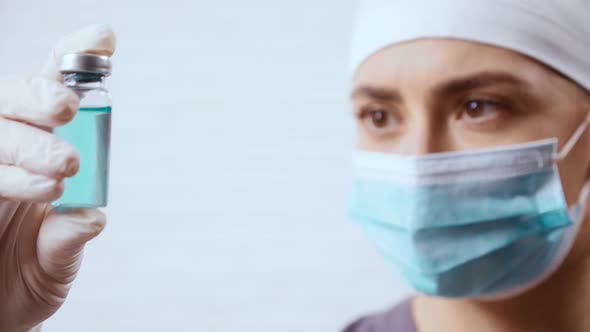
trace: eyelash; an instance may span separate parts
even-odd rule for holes
[[[355,115],[358,120],[362,120],[369,116],[373,113],[375,112],[392,113],[391,111],[387,110],[387,108],[381,106],[373,105],[368,105],[370,106],[365,106],[360,108],[359,110],[355,112]]]

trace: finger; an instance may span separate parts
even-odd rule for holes
[[[21,168],[12,166],[0,165],[0,197],[16,201],[24,201],[40,203],[46,203],[51,202],[57,199],[63,194],[64,188],[63,180],[54,179],[41,175],[31,173]]]
[[[13,121],[0,118],[0,165],[15,166],[22,168],[32,173],[43,175],[47,177],[60,179],[66,177],[70,177],[76,174],[79,169],[79,154],[71,145],[52,134],[37,128]]]
[[[63,78],[59,71],[59,61],[62,56],[69,53],[90,53],[110,56],[114,53],[116,41],[115,36],[110,26],[99,24],[94,25],[90,25],[61,39],[56,45],[52,51],[49,59],[42,70],[42,75],[55,80],[62,81]]]
[[[43,270],[54,279],[60,282],[67,283],[71,282],[77,273],[82,257],[82,252],[85,244],[96,236],[104,229],[106,222],[106,218],[104,214],[98,210],[92,209],[87,209],[83,210],[73,210],[66,212],[59,212],[52,210],[43,222],[40,229],[37,244],[37,251],[40,265]]]
[[[26,122],[35,125],[43,127],[55,127],[65,124],[73,119],[79,107],[79,99],[75,93],[58,82],[42,77],[37,77],[31,79],[11,81],[5,80],[0,80],[0,116],[9,119]]]

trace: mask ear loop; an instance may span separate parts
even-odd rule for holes
[[[573,148],[590,124],[590,109],[586,117],[573,134],[568,140],[564,146],[561,151],[554,155],[554,159],[557,161],[563,160],[569,153]],[[575,205],[580,209],[579,213],[583,215],[590,193],[590,179],[587,179],[582,188],[577,201]]]
[[[554,155],[554,159],[557,161],[563,160],[569,153],[573,148],[579,140],[582,135],[588,127],[590,123],[590,109],[583,122],[579,126],[563,147],[561,151]]]
[[[581,206],[585,206],[588,199],[590,195],[590,179],[586,181],[581,190],[577,203]]]
[[[579,126],[573,134],[568,140],[560,152],[556,153],[554,157],[556,161],[562,160],[566,157],[573,148],[590,124],[590,108],[589,111],[583,122]],[[585,207],[585,206],[590,195],[590,179],[587,179],[583,186],[578,198],[577,205]]]

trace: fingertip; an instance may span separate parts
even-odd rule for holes
[[[58,146],[54,148],[56,161],[54,161],[60,165],[57,167],[55,176],[62,178],[68,178],[73,176],[77,174],[79,170],[80,166],[80,155],[76,149],[66,142],[62,141],[58,141],[57,145]]]
[[[35,84],[39,95],[41,112],[46,116],[45,124],[53,127],[63,125],[72,120],[76,114],[79,107],[79,98],[73,91],[67,88],[60,83],[55,81],[41,77],[37,78],[40,82]]]
[[[107,24],[94,24],[89,27],[94,30],[94,33],[96,37],[97,45],[102,46],[95,49],[97,50],[90,50],[89,53],[93,53],[102,55],[111,56],[114,54],[116,47],[116,36],[111,26]]]
[[[18,120],[23,120],[39,126],[48,127],[54,127],[66,124],[74,118],[79,108],[79,98],[76,93],[56,81],[43,77],[32,77],[26,84],[23,94],[27,94],[27,101],[21,101],[28,107],[21,109],[18,113],[14,113],[11,118]]]
[[[88,234],[93,238],[100,234],[106,226],[106,215],[100,210],[95,209],[93,210],[88,210],[87,212],[90,219],[89,226],[89,230]]]
[[[116,44],[116,37],[111,27],[106,24],[91,24],[62,39],[55,48],[55,55],[57,60],[62,56],[69,53],[89,53],[110,56],[114,53]]]
[[[55,104],[52,110],[53,115],[57,125],[63,125],[68,123],[74,118],[77,113],[79,109],[80,100],[78,96],[74,92],[69,89],[64,87],[65,88],[56,95]]]
[[[57,175],[61,177],[68,178],[75,176],[79,170],[80,166],[79,159],[79,157],[72,155],[66,157]]]
[[[83,243],[88,241],[100,234],[104,229],[106,225],[106,215],[101,211],[97,209],[69,209],[65,210],[53,209],[49,215],[52,218],[58,218],[64,222],[72,226],[72,230],[75,230],[73,234],[77,234],[76,238]]]
[[[53,181],[50,193],[50,201],[53,201],[58,199],[64,194],[65,190],[65,182],[62,180],[52,179]]]
[[[71,177],[77,174],[80,168],[80,159],[79,154],[76,150],[75,155],[71,156],[69,156],[66,160],[66,167],[64,173],[63,172],[64,177]]]
[[[25,190],[22,192],[28,192],[30,197],[22,197],[32,201],[40,203],[46,203],[51,202],[56,200],[63,195],[65,189],[65,185],[63,180],[56,179],[50,178],[40,175],[30,174],[28,184],[25,185]]]
[[[40,202],[51,202],[56,200],[60,198],[63,194],[65,190],[65,184],[63,180],[54,179],[50,178],[44,178],[38,186],[41,190],[39,197]]]
[[[40,265],[44,271],[55,280],[60,280],[65,284],[69,284],[76,274],[80,265],[82,256],[81,253],[86,243],[96,236],[104,229],[106,222],[106,218],[103,213],[95,209],[81,209],[60,211],[59,209],[53,208],[48,213],[41,226],[37,243],[37,251]]]
[[[63,81],[63,77],[59,71],[58,64],[63,55],[71,53],[89,53],[110,56],[114,53],[116,45],[116,38],[112,28],[106,24],[92,24],[85,27],[60,39],[55,46],[52,51],[49,58],[41,72],[42,75],[58,81]]]

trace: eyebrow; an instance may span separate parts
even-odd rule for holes
[[[434,90],[436,95],[451,95],[470,90],[500,85],[510,85],[522,87],[529,87],[530,85],[523,80],[511,74],[503,72],[486,71],[488,72],[482,72],[459,78],[438,85]]]
[[[362,85],[354,90],[351,95],[351,98],[354,99],[364,97],[384,101],[389,101],[393,102],[402,100],[401,94],[395,89],[366,85]]]
[[[489,71],[485,71],[454,79],[437,85],[433,90],[435,95],[451,95],[470,90],[492,86],[501,85],[512,85],[522,87],[531,87],[528,83],[511,74],[505,72]],[[367,85],[361,85],[352,92],[351,98],[365,97],[385,101],[402,101],[402,94],[396,89]]]

